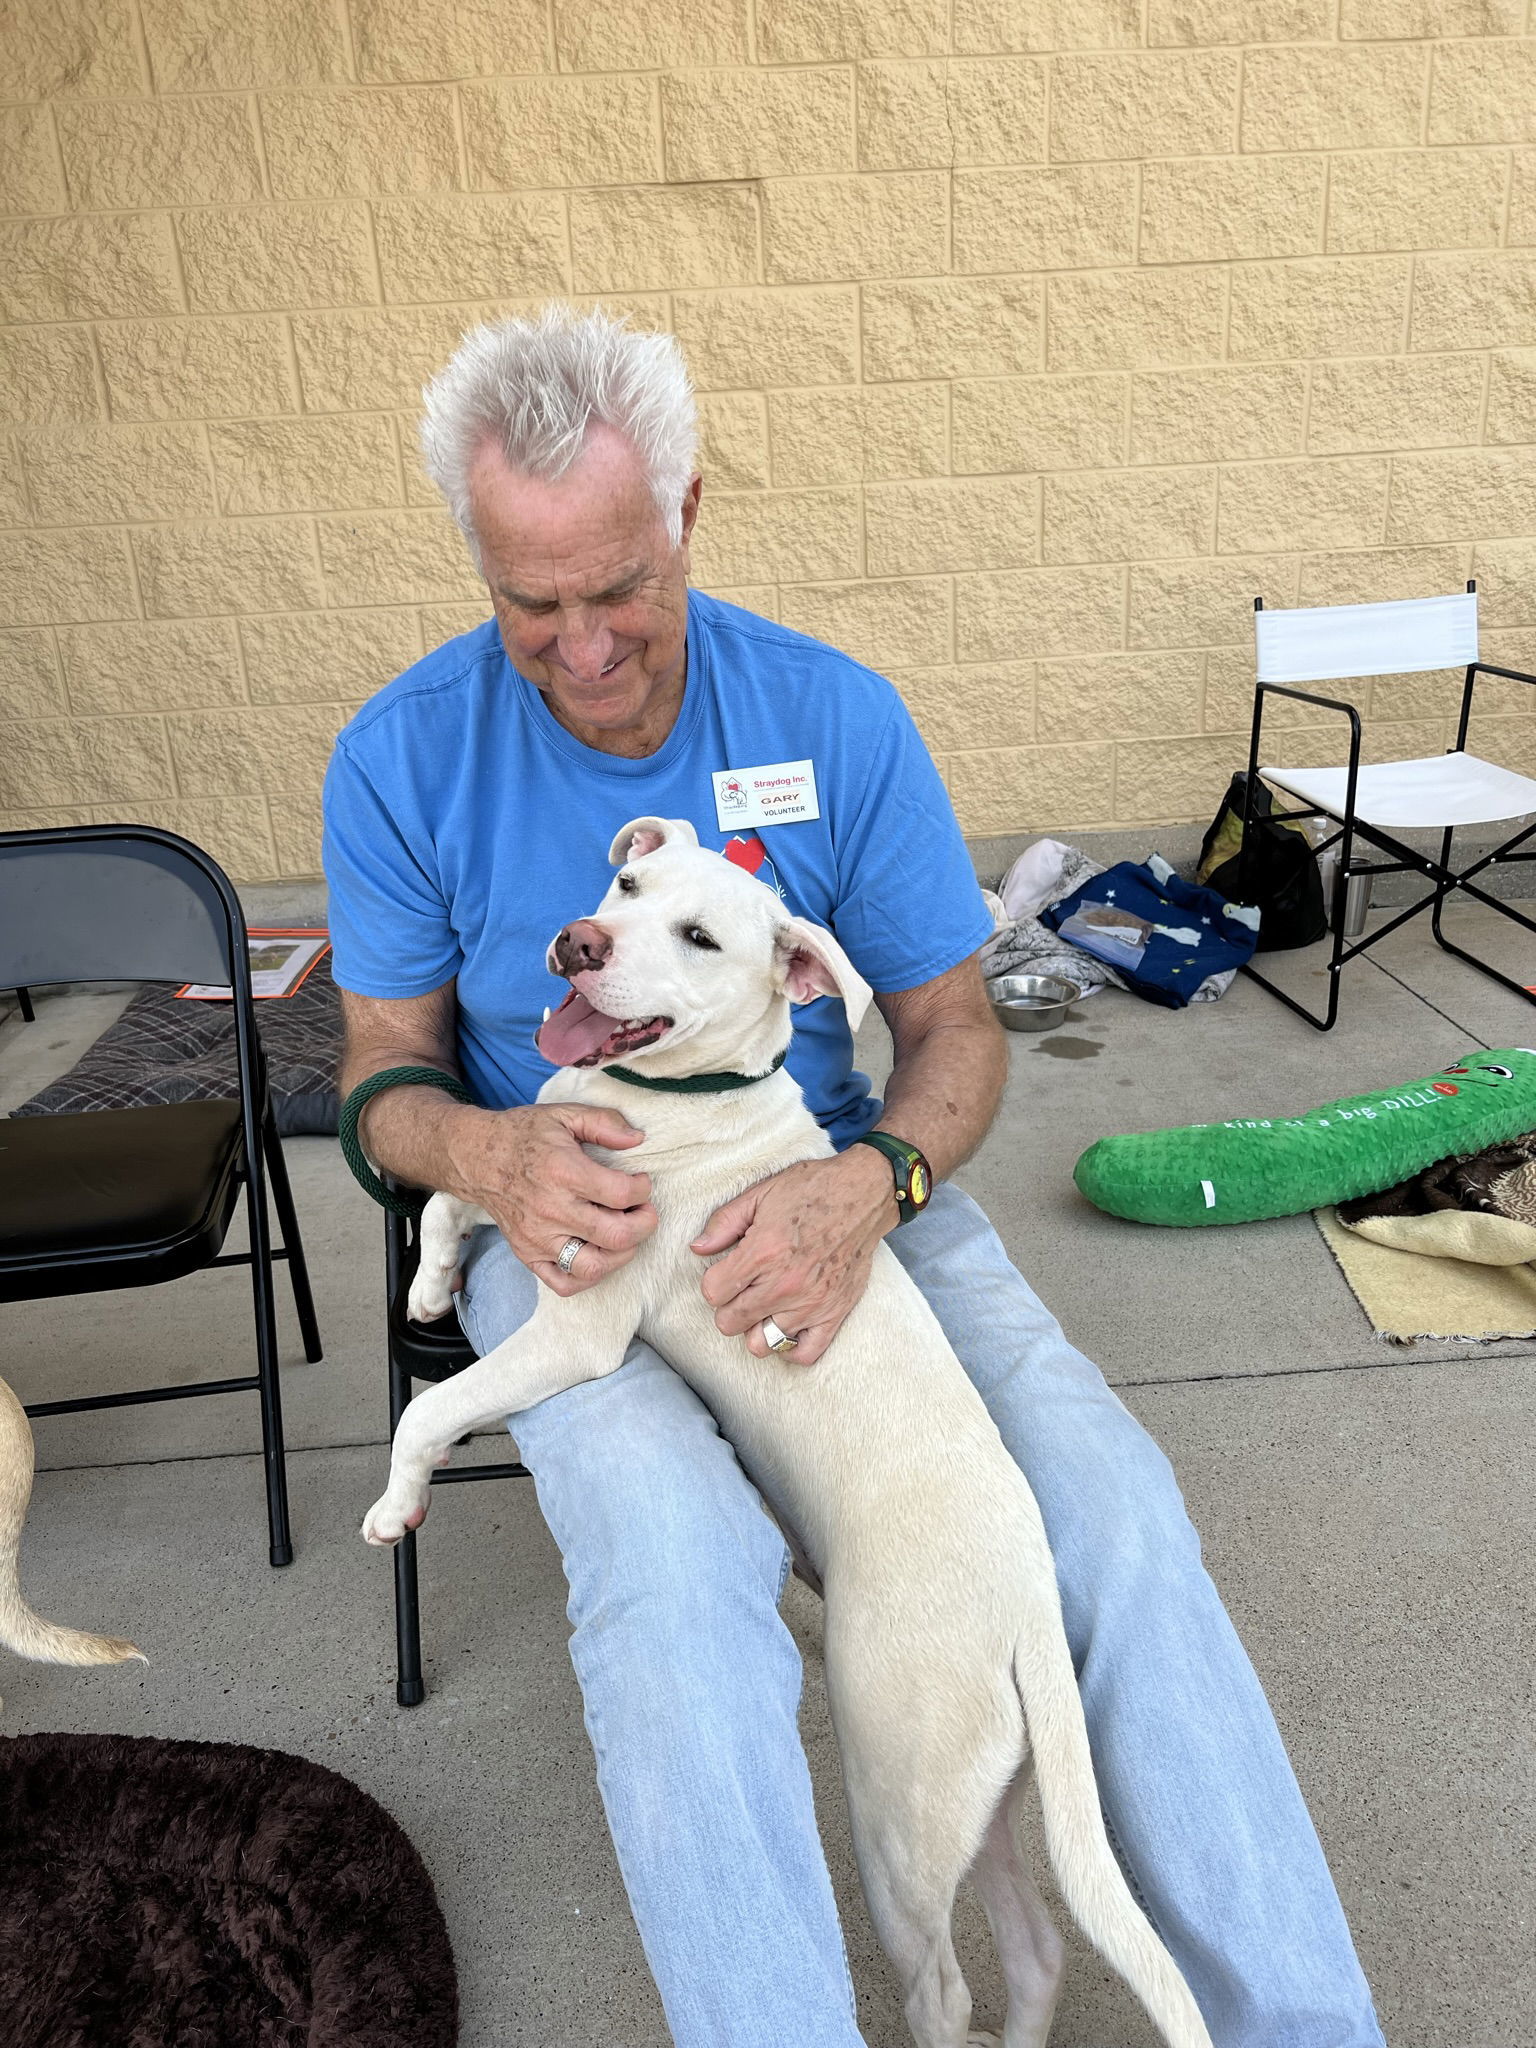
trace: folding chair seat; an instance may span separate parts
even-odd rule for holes
[[[178,1278],[209,1263],[220,1249],[240,1191],[241,1113],[239,1102],[214,1101],[8,1120],[0,1132],[0,1300],[12,1275],[32,1299],[125,1286],[130,1279],[146,1285]]]
[[[86,981],[195,981],[232,987],[238,1099],[0,1120],[0,1304],[163,1283],[211,1267],[246,1266],[251,1269],[257,1369],[253,1375],[26,1404],[32,1417],[252,1390],[260,1402],[270,1562],[279,1567],[292,1561],[278,1367],[273,1264],[286,1259],[307,1360],[322,1359],[318,1327],[255,1020],[244,917],[231,883],[206,854],[185,840],[149,827],[114,825],[0,833],[0,985],[39,986]],[[230,1254],[220,1249],[244,1189],[249,1250]],[[282,1240],[273,1245],[267,1211],[268,1180]]]
[[[1339,825],[1322,847],[1338,846],[1327,1010],[1321,1018],[1249,966],[1244,971],[1320,1030],[1331,1029],[1337,1017],[1342,966],[1427,909],[1435,942],[1516,994],[1535,1001],[1532,991],[1455,943],[1442,931],[1442,909],[1448,896],[1462,892],[1535,934],[1536,923],[1512,905],[1481,890],[1473,878],[1495,865],[1536,861],[1536,850],[1520,850],[1536,832],[1533,821],[1463,868],[1451,865],[1457,830],[1536,819],[1536,780],[1466,752],[1474,689],[1480,675],[1536,686],[1536,677],[1478,660],[1476,587],[1469,581],[1465,592],[1442,597],[1350,606],[1268,610],[1255,599],[1257,670],[1243,848],[1253,846],[1253,803],[1259,775],[1303,806],[1274,818],[1322,818]],[[1444,755],[1394,762],[1361,764],[1362,722],[1355,704],[1299,688],[1300,683],[1415,673],[1466,667],[1456,745]],[[1349,759],[1342,767],[1260,767],[1264,709],[1272,694],[1342,713],[1350,722]],[[1345,899],[1353,876],[1416,872],[1432,883],[1429,893],[1352,945],[1346,945]],[[1439,859],[1420,852],[1396,835],[1413,830],[1441,832]],[[1391,858],[1363,860],[1356,855],[1356,838]]]

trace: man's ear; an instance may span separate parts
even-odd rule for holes
[[[685,844],[697,847],[699,843],[696,830],[689,821],[678,819],[669,820],[651,816],[632,820],[623,826],[612,842],[609,853],[610,865],[621,866],[628,860],[641,858],[667,844]]]
[[[832,934],[802,918],[791,918],[779,927],[776,937],[775,964],[777,983],[792,1003],[806,1003],[822,995],[836,995],[843,1000],[851,1029],[858,1029],[873,994]]]

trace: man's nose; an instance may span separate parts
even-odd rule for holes
[[[595,681],[611,658],[613,650],[613,633],[597,619],[572,622],[558,635],[558,648],[561,659],[567,669],[583,681]]]
[[[556,972],[569,977],[581,972],[599,968],[605,963],[612,949],[612,936],[592,920],[582,919],[574,922],[560,932],[553,947]]]

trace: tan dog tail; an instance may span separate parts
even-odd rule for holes
[[[1082,1707],[1067,1645],[1058,1620],[1016,1647],[1013,1670],[1033,1754],[1050,1860],[1066,1905],[1096,1950],[1116,1969],[1137,1996],[1171,2048],[1212,2048],[1209,2033],[1181,1973],[1133,1896],[1108,1839],[1099,1802]]]
[[[31,1494],[34,1463],[33,1439],[26,1413],[11,1388],[0,1378],[0,1643],[31,1660],[76,1665],[114,1663],[144,1656],[133,1643],[49,1623],[28,1606],[19,1588],[18,1557],[21,1534]]]

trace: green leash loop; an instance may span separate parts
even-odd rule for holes
[[[398,1192],[387,1187],[367,1161],[357,1132],[361,1112],[374,1097],[392,1087],[407,1085],[429,1085],[439,1088],[463,1105],[473,1106],[473,1097],[461,1081],[438,1069],[422,1066],[401,1066],[383,1070],[366,1078],[349,1093],[339,1113],[338,1135],[343,1156],[353,1176],[375,1202],[398,1216],[414,1217],[420,1214],[430,1196],[426,1191]]]

